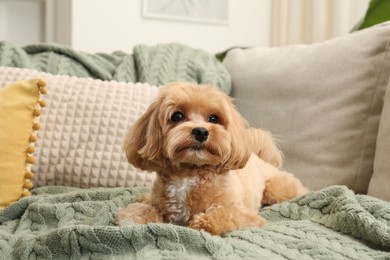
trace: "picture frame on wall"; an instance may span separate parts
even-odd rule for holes
[[[142,16],[147,19],[159,19],[199,23],[222,25],[228,25],[229,19],[229,0],[142,0]]]

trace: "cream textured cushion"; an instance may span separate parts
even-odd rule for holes
[[[48,93],[45,97],[48,106],[41,112],[41,128],[36,145],[36,163],[32,168],[36,174],[33,180],[34,186],[57,185],[62,185],[86,188],[91,187],[113,187],[150,186],[153,180],[153,174],[146,174],[133,168],[126,160],[122,147],[128,128],[144,111],[158,92],[158,88],[147,84],[139,84],[111,82],[82,78],[52,75],[35,71],[23,69],[0,67],[0,85],[37,75],[47,82]]]
[[[385,200],[390,201],[390,147],[390,80],[389,82],[385,97],[385,101],[380,121],[378,137],[377,136],[376,150],[374,164],[374,171],[369,185],[368,194]]]
[[[232,92],[237,108],[249,122],[253,126],[267,129],[282,140],[281,147],[285,157],[283,168],[296,174],[310,188],[317,189],[332,185],[346,185],[360,193],[366,193],[372,172],[379,119],[383,104],[383,98],[390,72],[389,52],[390,24],[388,23],[316,44],[269,48],[235,49],[229,52],[224,62],[232,77],[233,88]]]

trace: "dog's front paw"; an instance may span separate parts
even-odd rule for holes
[[[200,231],[205,231],[214,234],[212,226],[205,216],[205,213],[198,213],[200,214],[196,214],[191,221],[189,221],[188,225],[189,227]]]
[[[233,214],[220,205],[213,205],[204,213],[200,213],[193,216],[192,220],[188,223],[189,227],[199,230],[208,232],[214,235],[221,235],[229,232],[234,230],[238,228],[237,221],[235,221]]]
[[[256,212],[252,212],[244,209],[227,209],[223,207],[219,206],[217,207],[213,207],[207,210],[206,213],[200,213],[195,215],[190,222],[189,220],[188,226],[192,228],[197,230],[206,231],[214,235],[222,235],[235,230],[246,227],[260,227],[265,225],[266,221],[264,218],[256,214]]]
[[[118,208],[116,212],[114,214],[115,223],[119,226],[128,226],[133,225],[135,224],[133,220],[126,211],[126,209],[120,208]]]
[[[116,223],[120,226],[140,224],[155,223],[162,223],[162,217],[158,213],[157,209],[150,205],[145,203],[134,203],[129,205],[124,209],[119,207],[115,214],[115,219]]]

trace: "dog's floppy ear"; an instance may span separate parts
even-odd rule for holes
[[[237,111],[232,103],[230,101],[230,107],[231,117],[227,129],[231,137],[231,153],[229,158],[223,167],[229,170],[240,169],[244,167],[249,159],[251,155],[251,148],[248,142],[248,139],[246,133],[247,124],[243,117]]]
[[[135,123],[130,129],[124,145],[124,149],[129,163],[142,170],[152,171],[156,171],[159,156],[161,155],[162,147],[162,141],[161,143],[162,134],[158,116],[158,110],[160,102],[157,100],[150,105],[146,111]]]
[[[281,168],[282,166],[283,155],[276,144],[271,132],[260,129],[254,128],[248,128],[246,130],[250,145],[253,153],[254,153],[264,161],[269,163],[278,168]]]

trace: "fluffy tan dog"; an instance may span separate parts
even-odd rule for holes
[[[172,223],[210,232],[219,235],[244,227],[260,227],[267,221],[257,214],[262,204],[272,204],[290,199],[307,191],[300,181],[291,174],[280,170],[282,156],[269,133],[258,129],[247,128],[246,123],[233,106],[231,99],[226,95],[213,87],[186,83],[172,83],[162,88],[156,100],[138,120],[130,130],[125,145],[126,154],[129,162],[138,168],[157,173],[151,194],[142,198],[139,202],[131,204],[126,209],[119,209],[116,213],[116,220],[119,225],[145,224],[152,222]]]

